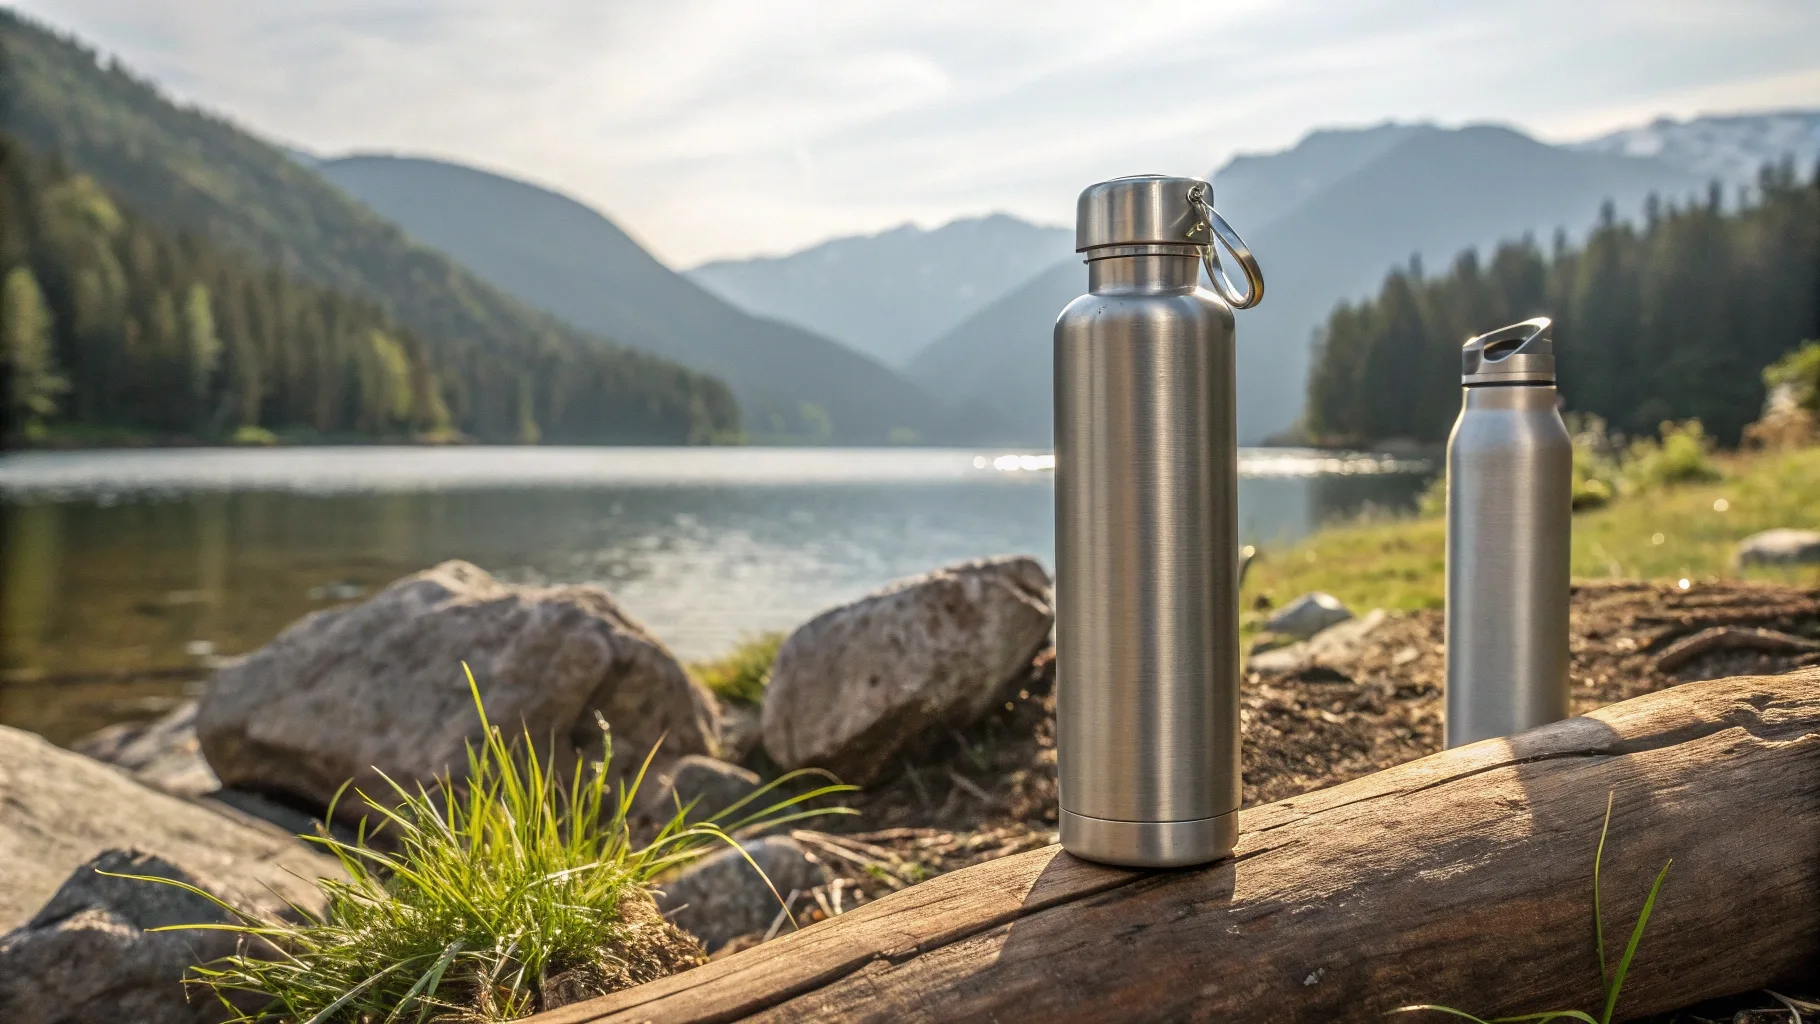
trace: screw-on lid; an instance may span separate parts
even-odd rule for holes
[[[1154,175],[1135,175],[1097,183],[1082,191],[1077,204],[1077,252],[1105,246],[1153,244],[1204,245],[1212,242],[1209,225],[1188,193],[1198,184],[1205,192],[1205,202],[1212,204],[1212,187],[1200,179]]]
[[[1551,319],[1539,317],[1495,330],[1467,341],[1462,349],[1464,385],[1512,383],[1554,384],[1556,380],[1552,339],[1550,335]]]

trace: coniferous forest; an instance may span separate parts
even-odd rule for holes
[[[510,352],[448,338],[435,350],[369,302],[230,255],[195,236],[163,230],[138,216],[85,175],[73,174],[0,136],[0,329],[10,370],[9,421],[33,434],[58,426],[170,436],[250,440],[285,431],[314,437],[595,441],[670,443],[704,442],[738,427],[732,398],[718,382],[664,362],[603,345],[594,351],[551,333]]]
[[[275,147],[197,109],[177,106],[116,62],[0,9],[0,249],[9,427],[41,436],[104,440],[132,438],[251,439],[270,433],[305,440],[462,437],[486,442],[701,443],[739,436],[739,411],[730,390],[716,378],[593,336],[522,305],[433,249],[420,245]]]
[[[1459,408],[1460,344],[1475,334],[1540,314],[1553,317],[1560,387],[1567,410],[1594,413],[1626,435],[1653,435],[1662,421],[1698,418],[1719,442],[1732,445],[1764,408],[1763,369],[1806,339],[1820,337],[1820,168],[1807,181],[1789,164],[1764,169],[1754,192],[1727,209],[1715,184],[1704,201],[1681,206],[1650,200],[1639,225],[1619,220],[1609,203],[1583,245],[1571,248],[1559,234],[1549,254],[1528,239],[1499,246],[1487,261],[1469,249],[1441,276],[1425,277],[1418,261],[1389,273],[1375,299],[1337,307],[1317,338],[1307,391],[1306,434],[1319,442],[1356,445],[1399,439],[1438,443],[1446,438]]]

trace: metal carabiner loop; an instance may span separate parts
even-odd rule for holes
[[[1264,295],[1264,282],[1261,269],[1247,246],[1235,231],[1206,200],[1206,185],[1198,183],[1190,188],[1188,198],[1198,211],[1203,223],[1214,237],[1201,248],[1203,265],[1216,292],[1234,309],[1246,309],[1258,305]],[[1240,294],[1224,272],[1218,249],[1223,244],[1238,262],[1247,282],[1247,291]]]

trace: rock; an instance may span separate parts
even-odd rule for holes
[[[764,874],[757,873],[738,850],[728,848],[709,855],[661,888],[658,904],[677,925],[698,937],[710,952],[734,937],[767,930],[782,909],[780,898],[788,899],[793,892],[805,892],[829,881],[826,868],[793,839],[785,836],[770,836],[740,844]]]
[[[1771,565],[1796,565],[1820,563],[1820,532],[1799,529],[1779,528],[1757,533],[1746,538],[1739,544],[1736,555],[1737,565],[1744,566],[1756,564]]]
[[[687,818],[690,823],[707,820],[760,788],[760,779],[756,774],[738,766],[706,756],[690,755],[678,760],[659,784],[656,812],[666,819],[679,806],[694,805]],[[719,824],[730,825],[731,821],[761,809],[760,801],[753,801]]]
[[[1352,618],[1354,614],[1335,597],[1321,592],[1311,592],[1296,599],[1278,611],[1264,624],[1264,628],[1272,632],[1304,639],[1311,637],[1332,626]]]
[[[893,584],[854,603],[825,611],[790,635],[779,650],[761,712],[763,746],[772,759],[784,768],[825,767],[848,782],[863,784],[878,778],[903,750],[934,726],[965,726],[1001,700],[1005,685],[1022,676],[1050,633],[1054,618],[1049,576],[1033,558],[1007,557],[957,565]]]
[[[140,848],[241,892],[265,894],[270,890],[305,907],[320,908],[320,894],[310,879],[341,875],[337,863],[274,827],[156,791],[110,767],[54,746],[32,734],[0,726],[0,930],[16,928],[33,915],[77,867],[107,849]]]
[[[762,740],[760,714],[760,709],[756,706],[738,702],[726,702],[721,706],[720,723],[721,730],[718,756],[723,760],[734,763],[744,763],[749,755],[758,748]]]
[[[71,745],[75,751],[125,770],[151,787],[179,796],[197,796],[219,789],[219,782],[203,757],[197,739],[195,725],[198,708],[197,701],[186,701],[168,714],[148,724],[124,724],[109,726]]]
[[[716,727],[711,697],[690,679],[668,650],[621,610],[605,591],[588,585],[541,588],[504,584],[467,562],[451,561],[398,581],[362,604],[316,612],[296,622],[262,649],[217,673],[201,704],[196,726],[202,752],[224,785],[325,806],[347,779],[377,802],[392,799],[380,771],[404,786],[429,785],[440,772],[465,770],[466,745],[482,736],[462,665],[471,665],[490,719],[513,737],[527,733],[544,753],[551,744],[582,757],[599,758],[602,739],[594,715],[602,713],[613,729],[613,774],[634,770],[661,739],[660,762],[712,749]],[[349,795],[336,811],[348,819],[362,815],[361,801]]]
[[[1333,669],[1347,667],[1356,656],[1361,642],[1387,620],[1387,613],[1382,609],[1374,609],[1361,619],[1344,622],[1324,630],[1311,638],[1277,649],[1253,655],[1247,661],[1247,670],[1267,676],[1287,675],[1304,672],[1317,667]]]
[[[278,908],[231,887],[145,851],[111,849],[78,866],[43,908],[24,926],[0,938],[0,1019],[13,1024],[98,1024],[129,1021],[139,1024],[202,1024],[224,1020],[227,1015],[213,994],[185,987],[182,980],[188,968],[235,953],[241,942],[233,932],[204,930],[157,932],[152,929],[175,925],[228,923],[235,918],[213,902],[174,886],[97,874],[101,871],[172,879],[200,887],[249,914],[275,913]],[[257,951],[263,943],[248,943],[248,951]]]

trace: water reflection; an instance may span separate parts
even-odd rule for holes
[[[517,582],[598,582],[685,659],[712,655],[750,632],[790,628],[825,607],[898,577],[961,559],[1010,551],[1053,558],[1052,477],[1043,466],[1003,473],[990,467],[1003,453],[909,451],[868,454],[721,450],[704,459],[596,449],[550,459],[539,449],[514,470],[512,449],[459,450],[474,466],[405,448],[387,460],[365,450],[256,452],[261,461],[221,460],[211,452],[58,456],[50,466],[0,460],[6,560],[0,603],[0,720],[65,740],[125,715],[155,712],[194,688],[214,659],[254,649],[302,614],[370,593],[401,575],[456,556]],[[1424,482],[1419,474],[1378,470],[1348,474],[1248,476],[1240,486],[1240,531],[1246,542],[1284,542],[1366,504],[1406,507]],[[557,469],[581,473],[585,483],[550,484]]]

